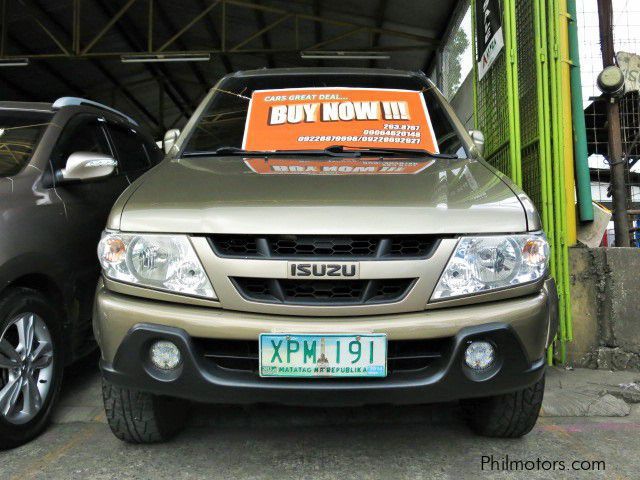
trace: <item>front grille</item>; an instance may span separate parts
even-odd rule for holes
[[[279,280],[285,301],[294,302],[298,299],[322,300],[332,301],[351,300],[358,300],[362,297],[365,288],[368,282],[364,280],[330,281],[315,280],[315,281]]]
[[[409,236],[405,237],[395,237],[391,239],[391,243],[389,251],[389,255],[395,257],[420,257],[425,255],[425,252],[429,252],[433,245],[433,239],[425,236]]]
[[[402,235],[386,237],[382,236],[361,235],[353,236],[315,236],[275,235],[262,237],[249,235],[236,235],[223,234],[210,236],[209,240],[216,254],[223,257],[258,258],[270,258],[279,259],[296,258],[317,259],[321,258],[346,259],[381,259],[390,258],[399,259],[426,258],[430,256],[437,246],[439,239],[433,236],[425,235]]]
[[[389,374],[420,371],[432,366],[437,362],[445,358],[449,351],[452,343],[450,337],[440,339],[404,340],[389,340],[387,350],[387,365]],[[258,358],[259,354],[258,341],[194,338],[193,340],[200,355],[213,364],[224,369],[257,373],[259,368]]]
[[[248,300],[261,302],[306,305],[354,305],[384,303],[389,303],[401,300],[408,292],[416,279],[347,280],[295,280],[235,277],[231,279],[236,288],[243,297]]]
[[[378,240],[373,237],[365,237],[361,238],[353,237],[336,237],[332,238],[326,237],[272,237],[268,239],[270,250],[274,256],[285,257],[291,256],[296,257],[304,256],[323,257],[342,257],[346,256],[355,257],[374,257],[378,247]]]
[[[224,253],[228,256],[258,256],[258,251],[257,242],[255,237],[249,236],[217,235],[215,243],[216,249]]]
[[[201,338],[194,338],[193,341],[198,352],[209,361],[222,368],[232,370],[258,372],[259,364],[258,358],[259,352],[259,348],[258,341],[232,340],[209,339]]]

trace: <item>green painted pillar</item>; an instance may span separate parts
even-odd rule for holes
[[[569,44],[571,67],[571,97],[573,124],[574,159],[575,165],[576,185],[579,219],[583,222],[594,221],[594,212],[592,202],[590,174],[589,170],[585,120],[583,108],[578,35],[577,31],[576,0],[567,0],[568,13],[570,17],[569,26]]]

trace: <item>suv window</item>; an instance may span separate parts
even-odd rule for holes
[[[109,129],[111,137],[118,154],[118,160],[124,172],[134,172],[148,169],[151,165],[152,161],[152,156],[151,152],[147,152],[147,148],[145,147],[143,138],[132,129],[117,125],[109,124]]]
[[[101,124],[97,117],[87,114],[81,114],[71,119],[64,129],[52,155],[52,163],[55,170],[65,168],[68,157],[72,154],[81,151],[112,155],[105,133]]]
[[[325,87],[395,89],[421,91],[428,108],[434,133],[441,153],[456,154],[462,157],[466,156],[461,140],[446,112],[439,97],[423,79],[415,76],[375,76],[368,74],[331,74],[321,75],[284,75],[276,77],[272,75],[239,77],[232,76],[225,79],[216,90],[198,121],[190,133],[184,152],[211,151],[223,146],[242,147],[243,138],[249,103],[252,94],[255,90]]]
[[[0,111],[0,177],[9,177],[17,174],[28,164],[37,145],[52,118],[52,114],[39,112],[7,111]]]

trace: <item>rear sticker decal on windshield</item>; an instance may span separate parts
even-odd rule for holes
[[[260,174],[292,174],[315,175],[391,175],[395,174],[406,175],[420,173],[433,164],[434,160],[423,161],[401,160],[377,160],[362,158],[356,160],[348,159],[305,160],[270,158],[266,160],[262,158],[246,158],[243,162],[254,172]]]
[[[406,90],[354,88],[298,88],[296,89],[255,90],[252,95],[245,125],[243,148],[249,150],[305,150],[320,149],[333,145],[342,145],[355,147],[421,149],[438,154],[438,148],[427,107],[421,92]]]

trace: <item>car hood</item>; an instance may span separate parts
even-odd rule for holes
[[[164,161],[133,184],[114,207],[108,227],[133,232],[291,234],[444,234],[518,232],[527,230],[526,216],[522,204],[507,183],[480,161],[469,159],[330,159],[323,157],[284,158],[280,159],[233,157],[194,157]]]

